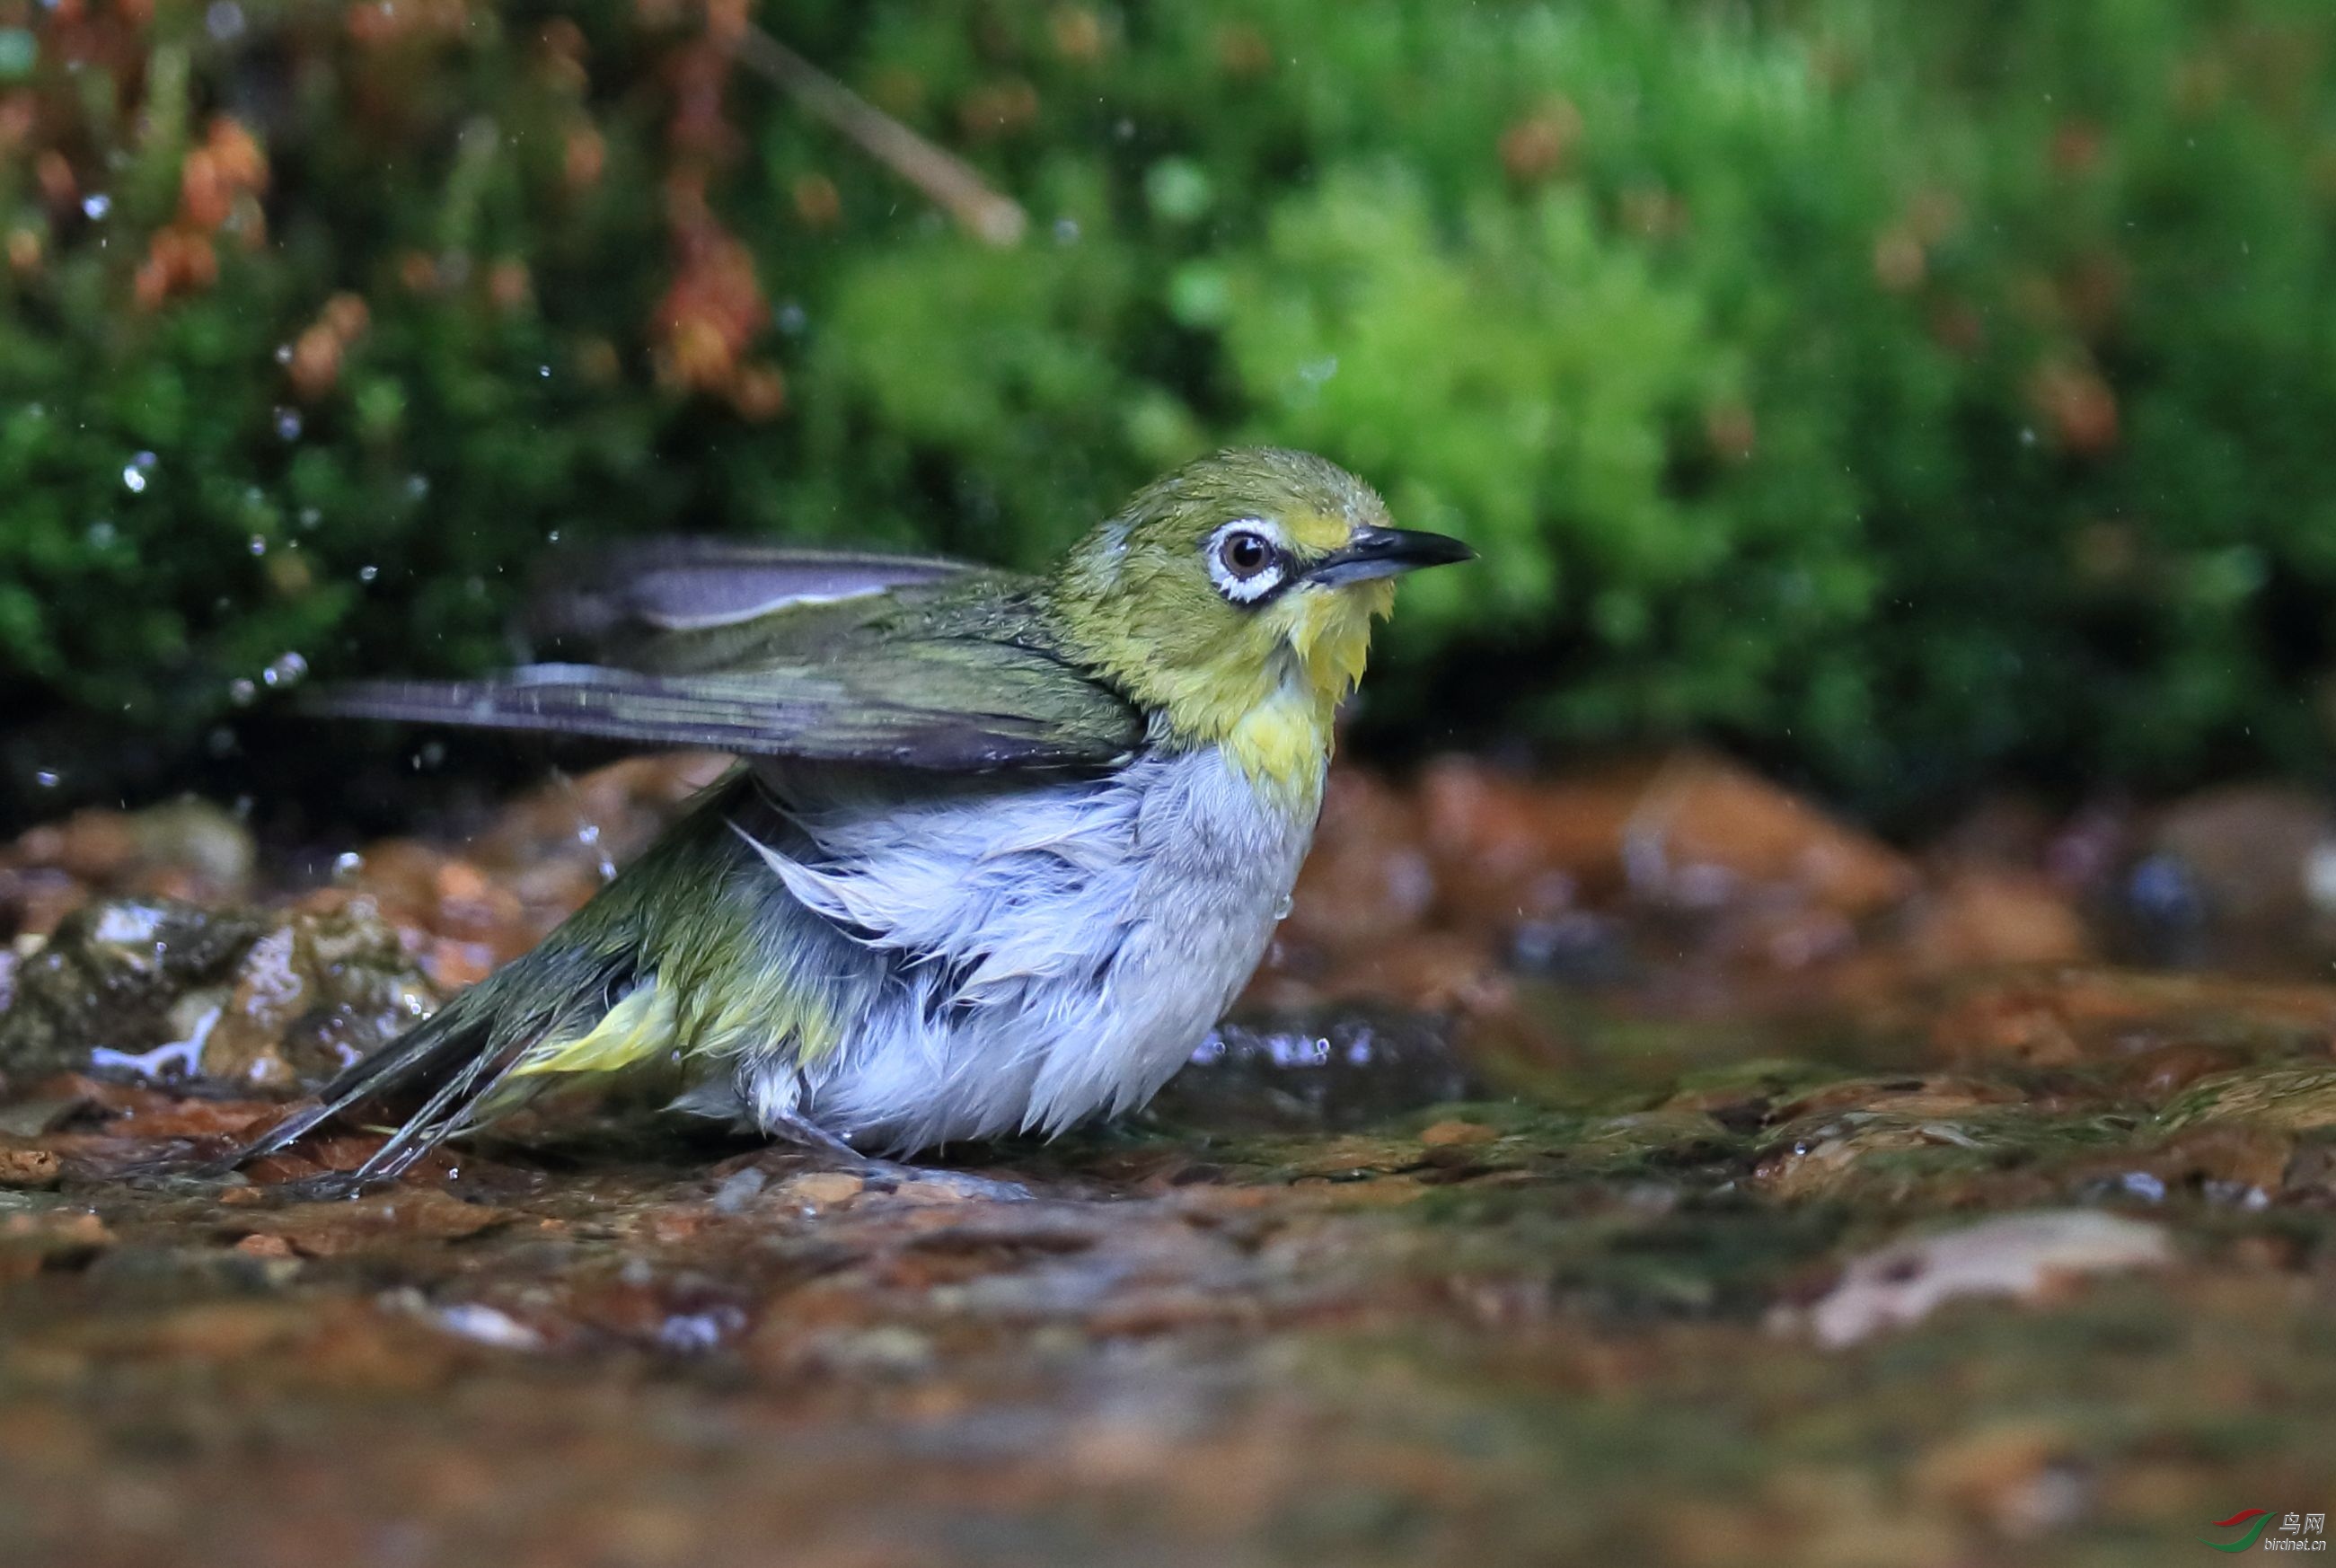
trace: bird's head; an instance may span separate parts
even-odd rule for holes
[[[1392,609],[1395,576],[1417,568],[1470,560],[1468,547],[1441,535],[1394,529],[1380,497],[1357,477],[1312,454],[1263,448],[1230,451],[1195,462],[1146,487],[1075,548],[1049,581],[1049,598],[1073,652],[1099,667],[1154,716],[1155,731],[1171,743],[1218,743],[1260,782],[1289,785],[1319,778],[1336,707],[1362,675],[1373,620]]]

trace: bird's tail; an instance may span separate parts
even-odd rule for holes
[[[726,817],[750,787],[742,774],[708,790],[688,819],[529,953],[506,965],[427,1019],[349,1066],[322,1089],[317,1099],[280,1121],[231,1158],[234,1166],[285,1150],[333,1118],[385,1096],[419,1093],[426,1097],[349,1179],[355,1186],[394,1178],[441,1144],[514,1108],[558,1074],[611,1072],[666,1054],[674,1041],[674,997],[658,987],[650,945],[656,925],[653,895],[672,892],[676,874],[686,888],[714,868],[693,862],[737,853]]]
[[[518,1080],[531,1057],[555,1040],[592,1033],[598,1021],[618,1009],[632,963],[631,954],[611,954],[596,962],[579,962],[579,954],[537,950],[467,991],[428,1019],[355,1063],[326,1086],[316,1101],[284,1119],[234,1156],[235,1165],[288,1148],[322,1125],[369,1101],[407,1091],[427,1091],[427,1096],[354,1176],[359,1183],[394,1177],[442,1144],[512,1108],[525,1096]]]

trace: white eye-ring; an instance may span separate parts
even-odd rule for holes
[[[1287,547],[1274,524],[1260,519],[1241,519],[1223,525],[1212,535],[1204,551],[1212,579],[1224,598],[1238,604],[1253,604],[1281,586],[1288,570]]]

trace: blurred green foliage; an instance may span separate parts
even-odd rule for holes
[[[1152,472],[1229,439],[1312,446],[1377,482],[1405,521],[1467,535],[1487,560],[1407,588],[1373,718],[1437,741],[1431,713],[1568,746],[1702,733],[1749,748],[1883,810],[1932,805],[2006,774],[2167,784],[2248,766],[2310,767],[2324,748],[2319,686],[2336,664],[2336,16],[2321,0],[1445,4],[1437,0],[1200,0],[1174,5],[802,3],[759,19],[884,108],[971,160],[1034,217],[1018,249],[959,234],[916,192],[709,46],[706,14],[668,0],[499,10],[453,0],[237,0],[144,8],[0,0],[0,711],[21,776],[61,732],[192,745],[291,651],[324,672],[453,669],[501,657],[501,619],[536,552],[622,531],[700,530],[924,545],[1036,564]],[[266,184],[206,208],[188,161],[219,143],[221,114],[265,151]]]

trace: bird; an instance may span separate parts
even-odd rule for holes
[[[540,943],[353,1066],[234,1156],[238,1164],[288,1148],[321,1125],[388,1094],[420,1099],[352,1180],[377,1183],[554,1086],[654,1069],[679,1076],[676,1109],[729,1121],[838,1161],[883,1164],[956,1143],[1064,1129],[1140,1108],[1183,1064],[1244,986],[1286,912],[1321,808],[1338,708],[1356,687],[1400,574],[1475,558],[1457,539],[1394,527],[1381,497],[1346,469],[1306,453],[1259,446],[1206,455],[1150,483],[1038,576],[939,559],[702,541],[623,549],[540,595],[530,631],[558,657],[472,681],[357,681],[310,705],[333,716],[542,731],[730,751],[738,760],[656,842]]]

